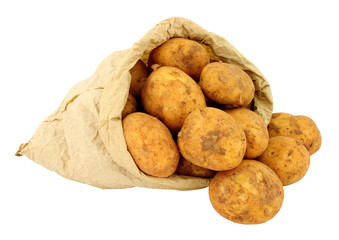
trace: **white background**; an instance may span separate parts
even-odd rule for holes
[[[205,239],[213,238],[232,239],[305,239],[313,237],[324,239],[338,239],[338,203],[338,173],[339,165],[337,136],[339,132],[337,112],[339,47],[338,29],[339,17],[335,1],[282,1],[274,1],[148,1],[18,1],[0,1],[0,89],[1,119],[0,144],[1,150],[0,165],[0,239]],[[207,189],[188,191],[162,190],[138,188],[118,190],[102,190],[66,179],[26,158],[13,156],[20,143],[28,141],[42,120],[53,112],[73,85],[91,75],[101,60],[114,51],[128,48],[160,21],[173,16],[187,17],[208,30],[224,37],[261,70],[270,83],[274,99],[274,112],[287,112],[293,114],[310,116],[317,124],[323,136],[322,149],[311,157],[310,169],[301,181],[285,188],[285,199],[281,211],[269,222],[258,225],[242,225],[233,223],[216,214],[209,201]]]

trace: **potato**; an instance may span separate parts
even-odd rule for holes
[[[177,174],[182,175],[197,177],[206,178],[212,178],[216,173],[217,172],[204,168],[203,168],[193,164],[182,157],[181,156],[176,172]]]
[[[122,118],[123,118],[129,114],[137,111],[138,104],[137,103],[137,102],[134,97],[130,94],[129,93],[127,100],[127,101],[123,110],[121,114]]]
[[[165,66],[170,66],[175,67],[180,69],[190,76],[195,80],[199,80],[202,69],[210,62],[209,55],[205,48],[200,44],[196,41],[183,38],[172,38],[162,44],[158,47],[152,50],[149,56],[148,63],[148,67],[152,67],[153,64],[159,64]]]
[[[270,137],[279,136],[285,136],[294,138],[298,140],[305,145],[311,155],[318,151],[320,149],[322,140],[320,132],[316,125],[312,119],[306,116],[294,116],[290,114],[286,113],[273,113],[269,124],[268,125],[268,131]]]
[[[283,204],[284,194],[283,186],[277,175],[268,167],[260,162],[255,160],[248,160],[246,159],[237,167],[231,170],[218,172],[209,184],[209,195],[212,206],[220,215],[227,219],[237,223],[246,224],[257,224],[265,222],[273,218],[278,212]]]
[[[142,93],[142,102],[146,112],[162,120],[169,129],[174,132],[179,132],[186,117],[194,110],[206,107],[205,99],[202,91],[198,84],[189,76],[178,68],[166,66],[162,66],[152,72],[147,80]]]
[[[148,76],[149,76],[149,71],[145,64],[140,60],[138,60],[131,70],[130,68],[131,80],[129,93],[133,95],[137,99],[141,97],[141,93],[142,89],[143,88]]]
[[[194,111],[186,118],[183,126],[178,135],[177,143],[183,157],[187,160],[198,166],[217,171],[221,171],[231,169],[239,165],[243,158],[246,148],[246,139],[245,134],[241,127],[230,115],[219,109],[208,107],[202,109],[198,109]]]
[[[245,132],[247,145],[245,154],[244,158],[251,158],[253,159],[259,156],[266,148],[268,144],[269,138],[267,127],[263,119],[256,113],[252,111],[245,108],[235,108],[237,109],[224,110],[233,117],[240,125]]]
[[[228,107],[240,107],[245,106],[250,104],[254,96],[255,87],[251,78],[243,70],[238,67],[234,65],[221,62],[214,62],[209,64],[205,67],[201,73],[199,84],[201,87],[205,95],[210,99],[218,103],[228,105]]]
[[[167,177],[173,174],[177,168],[180,156],[177,146],[173,139],[171,134],[167,127],[159,120],[154,117],[144,113],[138,112],[127,115],[123,120],[122,124],[124,135],[128,150],[137,165],[141,171],[149,175],[159,177]]]
[[[308,151],[304,145],[296,139],[288,137],[282,136],[279,136],[270,138],[269,143],[265,151],[258,158],[259,162],[260,161],[272,169],[278,176],[282,182],[284,186],[289,185],[298,181],[303,178],[307,171],[309,167],[310,163],[310,156]]]

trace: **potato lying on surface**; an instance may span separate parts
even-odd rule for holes
[[[174,132],[179,132],[186,117],[194,110],[206,107],[205,98],[201,89],[195,81],[185,73],[179,69],[174,67],[163,66],[158,68],[152,72],[147,80],[142,93],[142,102],[146,112],[162,120],[169,129]]]
[[[149,75],[149,71],[145,64],[140,60],[138,60],[131,70],[130,68],[131,80],[129,93],[133,95],[136,98],[140,98],[142,89]]]
[[[246,224],[257,224],[265,222],[273,218],[279,211],[283,203],[284,195],[283,185],[278,177],[270,168],[258,161],[254,160],[243,160],[239,166],[231,170],[218,172],[211,181],[209,187],[209,195],[212,206],[220,215],[227,219],[237,223]]]
[[[310,156],[308,151],[304,145],[296,139],[288,137],[282,136],[279,136],[270,138],[269,143],[266,149],[257,159],[269,167],[275,172],[282,182],[284,186],[289,185],[298,181],[303,178],[307,171],[309,167],[310,163]]]
[[[168,129],[161,121],[147,114],[138,112],[127,115],[123,120],[122,123],[127,148],[139,169],[143,172],[149,175],[159,177],[167,177],[171,175],[176,171],[180,157],[178,149],[176,144],[172,138],[171,132]]]
[[[251,158],[253,159],[259,156],[266,148],[268,144],[269,138],[267,127],[265,123],[261,117],[256,113],[252,111],[245,108],[235,108],[237,109],[224,110],[229,114],[237,121],[245,132],[247,145],[245,154],[244,158]]]
[[[190,76],[195,80],[199,80],[200,75],[203,68],[210,62],[209,55],[205,48],[200,44],[196,41],[183,38],[172,38],[162,44],[158,47],[152,50],[149,56],[148,63],[148,67],[152,67],[153,64],[157,64],[165,66],[170,66],[175,67],[180,69]]]
[[[138,106],[137,102],[134,97],[130,94],[129,93],[126,104],[121,114],[122,119],[123,118],[129,114],[137,111]]]
[[[183,126],[178,135],[177,143],[183,157],[187,160],[198,166],[217,171],[221,171],[231,169],[239,165],[243,158],[246,148],[246,140],[245,133],[237,122],[228,114],[221,110],[215,108],[207,107],[202,109],[198,109],[194,111],[186,118]]]
[[[182,175],[197,177],[208,178],[212,178],[216,173],[215,171],[204,168],[193,164],[182,157],[181,157],[179,162],[178,167],[176,171],[177,174]]]
[[[227,105],[233,107],[239,107],[246,106],[250,104],[254,96],[255,87],[251,78],[243,70],[238,67],[234,65],[221,62],[214,62],[207,65],[203,70],[201,74],[199,83],[205,95],[210,99],[218,103]]]
[[[322,140],[320,131],[312,119],[306,116],[294,116],[290,114],[286,113],[273,113],[269,124],[268,125],[268,131],[270,137],[279,136],[285,136],[294,138],[298,140],[305,145],[311,155],[318,151],[320,149]]]

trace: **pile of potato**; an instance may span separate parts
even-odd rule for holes
[[[245,224],[256,224],[265,222],[274,217],[281,208],[284,196],[283,186],[297,182],[306,174],[310,163],[310,156],[321,147],[321,135],[316,125],[310,118],[303,116],[295,116],[285,113],[274,113],[268,127],[258,114],[251,110],[251,105],[255,92],[253,81],[246,72],[234,65],[210,60],[209,54],[203,46],[195,41],[182,38],[172,38],[150,52],[147,65],[140,59],[130,71],[131,75],[130,93],[125,107],[122,113],[122,125],[128,150],[140,170],[148,175],[158,177],[170,177],[173,173],[197,177],[210,178],[209,193],[211,204],[220,215],[234,222]]]

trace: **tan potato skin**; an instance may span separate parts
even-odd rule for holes
[[[183,124],[186,117],[194,110],[206,107],[205,99],[202,91],[198,84],[194,80],[181,70],[173,67],[163,66],[152,72],[147,80],[142,93],[142,103],[146,112],[162,120],[169,129],[174,132],[179,132]]]
[[[190,76],[195,80],[199,80],[202,69],[210,62],[209,55],[205,48],[202,45],[195,41],[183,38],[172,38],[170,39],[151,51],[148,61],[148,67],[152,67],[153,64],[159,64],[165,66],[170,66],[175,67],[180,69]]]
[[[294,138],[298,140],[305,145],[311,155],[318,151],[321,147],[322,139],[321,134],[317,126],[312,119],[306,116],[294,116],[290,114],[286,113],[273,113],[269,124],[268,125],[268,131],[270,137],[279,136],[285,136]]]
[[[182,175],[197,177],[206,178],[212,178],[216,173],[216,171],[210,170],[193,164],[182,157],[181,156],[176,172],[177,174]]]
[[[139,169],[146,174],[157,177],[167,177],[173,174],[177,168],[180,156],[176,143],[174,141],[170,132],[164,124],[159,120],[147,114],[138,112],[127,115],[123,120],[122,123],[127,148]]]
[[[282,182],[284,186],[292,184],[298,181],[304,177],[309,168],[310,162],[310,156],[308,151],[304,145],[297,140],[293,138],[283,136],[279,136],[270,138],[269,143],[266,149],[257,159],[269,167],[275,172]]]
[[[235,108],[237,109],[225,110],[225,112],[232,116],[240,125],[245,132],[247,145],[245,155],[244,157],[247,158],[253,159],[257,157],[263,153],[267,146],[269,141],[269,136],[268,132],[267,127],[263,119],[256,113],[248,109],[244,108]]]
[[[129,114],[130,114],[137,111],[138,104],[137,103],[137,102],[134,97],[130,94],[129,93],[126,104],[121,114],[122,118],[123,118]]]
[[[230,107],[241,107],[246,106],[250,104],[254,96],[255,87],[252,80],[243,70],[238,67],[234,65],[221,62],[214,62],[209,64],[205,67],[201,73],[199,84],[201,87],[205,95],[210,99],[220,104],[224,104]]]
[[[278,212],[283,204],[284,194],[283,186],[277,175],[268,167],[260,162],[255,160],[243,160],[239,166],[231,170],[218,172],[211,181],[209,187],[209,195],[212,206],[220,215],[229,220],[237,223],[246,224],[258,224],[263,223],[273,218]]]
[[[178,135],[177,143],[183,157],[187,160],[198,166],[217,171],[229,170],[239,165],[243,158],[246,148],[246,139],[245,134],[238,123],[228,114],[221,110],[215,108],[207,107],[202,109],[198,109],[194,111],[187,117],[181,130]]]
[[[129,93],[133,95],[137,99],[141,97],[141,93],[145,83],[149,75],[149,71],[146,65],[140,60],[138,60],[131,70],[130,68],[131,80]]]

